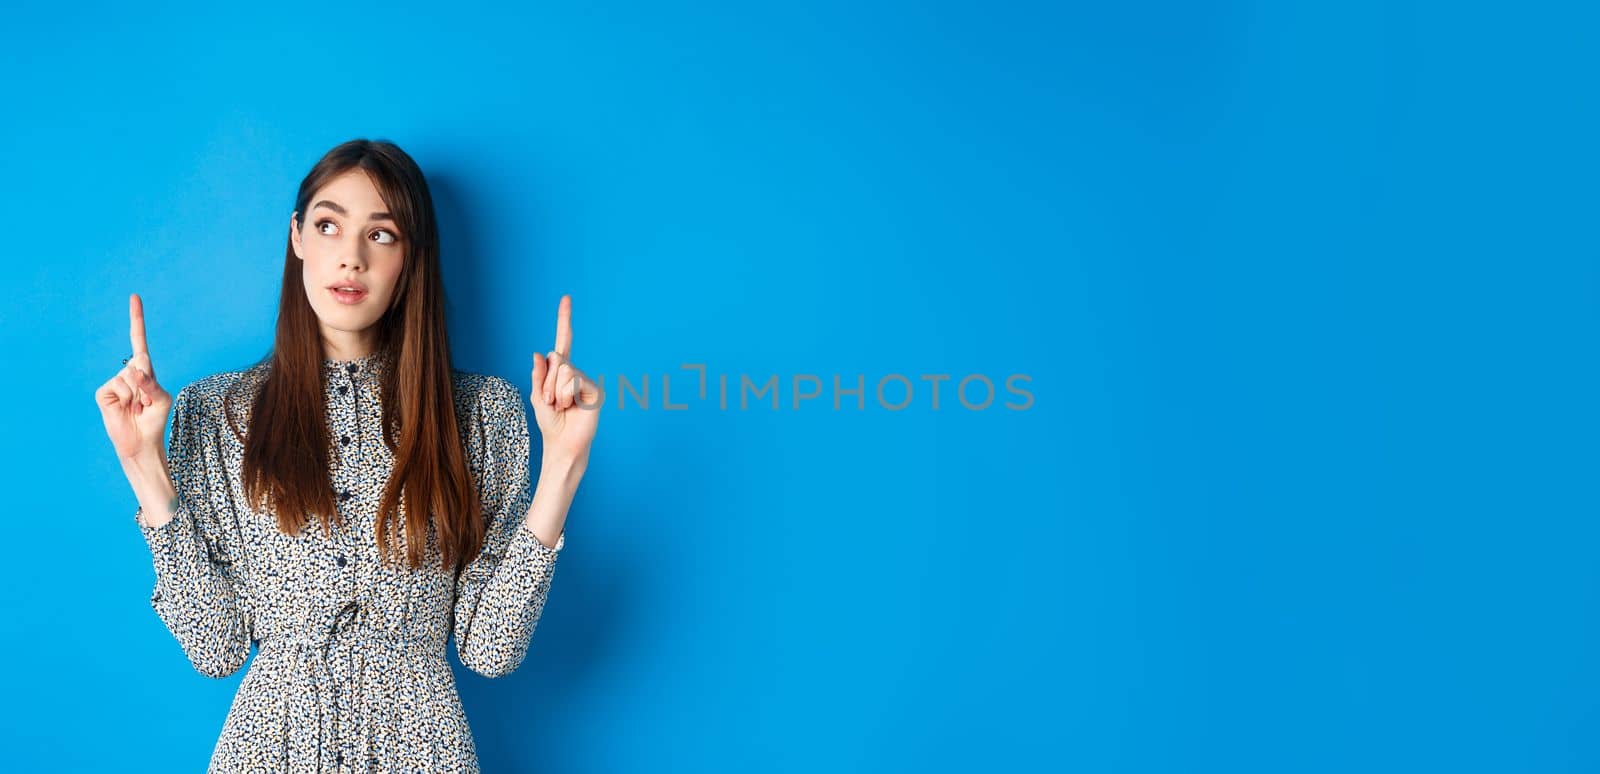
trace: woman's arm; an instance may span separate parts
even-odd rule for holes
[[[530,436],[520,394],[511,383],[500,377],[488,376],[479,397],[479,417],[484,456],[480,474],[484,494],[483,507],[489,523],[482,552],[463,567],[458,576],[454,614],[454,631],[457,653],[463,665],[486,677],[499,677],[514,671],[522,661],[546,601],[560,550],[564,547],[564,529],[559,529],[575,490],[575,483],[563,477],[541,475],[537,495],[529,496]],[[558,525],[554,545],[546,545],[531,527],[533,523]]]
[[[225,677],[240,669],[249,652],[249,625],[238,592],[233,559],[225,549],[224,532],[233,521],[228,485],[217,440],[221,413],[191,385],[181,389],[173,402],[173,426],[166,456],[158,466],[147,458],[124,465],[141,503],[134,517],[151,553],[156,579],[149,602],[198,672],[214,678]]]

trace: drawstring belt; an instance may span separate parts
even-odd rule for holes
[[[288,714],[284,728],[288,769],[293,772],[319,772],[338,769],[343,764],[355,765],[364,761],[346,760],[345,750],[338,748],[339,733],[336,725],[340,709],[353,710],[347,704],[350,691],[364,685],[365,639],[393,640],[404,648],[408,645],[403,639],[385,630],[368,626],[368,600],[363,597],[345,601],[332,612],[319,614],[309,625],[270,634],[259,643],[263,653],[268,649],[293,648],[285,657],[289,663],[291,685],[298,689],[285,699]],[[336,635],[344,632],[360,632],[356,640],[344,646],[347,659],[344,675],[349,682],[343,693],[330,663],[330,651]],[[363,711],[358,745],[350,751],[352,757],[369,755],[369,713]],[[307,739],[306,730],[314,730],[314,735]]]

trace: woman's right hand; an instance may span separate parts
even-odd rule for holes
[[[166,422],[174,399],[158,384],[147,348],[141,298],[136,294],[131,294],[129,300],[130,332],[132,356],[124,367],[97,390],[96,397],[108,435],[124,465],[140,461],[165,460],[164,437]]]

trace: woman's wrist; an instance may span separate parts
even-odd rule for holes
[[[162,450],[153,450],[122,460],[124,472],[142,510],[142,520],[152,526],[159,526],[167,522],[175,510],[177,497],[171,479],[167,461]]]
[[[557,454],[542,460],[539,477],[535,486],[525,524],[545,546],[552,548],[556,546],[563,531],[567,514],[583,474],[586,461],[570,459]]]
[[[542,459],[539,478],[540,483],[547,482],[552,485],[575,490],[582,478],[586,469],[587,463],[586,459],[573,458],[559,455],[547,455]]]
[[[122,468],[132,487],[137,491],[157,489],[164,483],[171,488],[170,472],[164,452],[160,448],[140,453],[132,457],[121,458]]]

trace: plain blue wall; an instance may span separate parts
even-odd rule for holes
[[[1600,766],[1597,456],[1595,17],[1538,2],[1500,10],[1446,2],[1014,4],[717,3],[670,9],[642,2],[499,8],[467,4],[286,5],[260,10],[12,3],[0,28],[0,159],[6,232],[3,339],[10,576],[0,648],[6,703],[0,731],[15,769],[199,771],[244,672],[218,682],[195,673],[147,604],[154,573],[91,394],[127,354],[126,294],[143,294],[157,371],[169,389],[252,361],[269,347],[288,217],[297,182],[326,148],[355,136],[394,139],[420,161],[441,210],[456,365],[526,383],[531,352],[551,346],[557,297],[574,294],[575,362],[593,374],[675,376],[674,402],[689,397],[687,362],[734,376],[819,374],[824,398],[777,410],[607,408],[548,605],[523,669],[495,682],[455,667],[487,771],[1591,771]],[[970,411],[951,400],[884,411],[869,386],[885,374],[1030,375],[1031,408]],[[831,375],[869,380],[868,409],[831,410]]]

